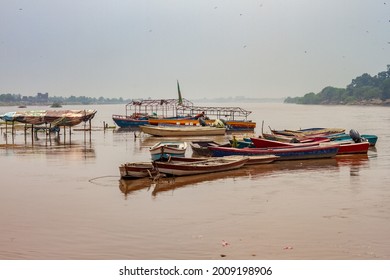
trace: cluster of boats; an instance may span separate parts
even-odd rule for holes
[[[227,130],[232,131],[252,131],[256,128],[256,123],[247,119],[252,112],[239,107],[218,107],[196,106],[191,102],[183,98],[181,99],[157,99],[133,100],[125,106],[126,115],[121,115],[113,114],[112,118],[116,125],[122,128],[139,128],[147,133],[157,136],[181,136],[190,134],[209,133],[205,135],[223,135]],[[161,127],[174,127],[171,132]],[[187,129],[176,129],[177,125],[182,128],[187,126]]]
[[[348,135],[344,129],[313,128],[305,130],[294,131],[290,130],[278,131],[272,131],[273,134],[237,140],[235,138],[224,144],[217,143],[211,140],[197,141],[192,141],[188,144],[182,141],[160,141],[150,148],[152,161],[139,163],[135,162],[122,164],[119,168],[122,179],[129,179],[155,176],[161,173],[168,176],[181,176],[226,171],[239,168],[249,164],[266,164],[281,160],[296,160],[330,158],[340,155],[351,154],[367,154],[369,147],[375,145],[378,138],[376,135],[361,135],[355,130],[351,130]],[[189,145],[196,157],[184,157]]]

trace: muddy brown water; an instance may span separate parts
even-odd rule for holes
[[[0,196],[0,259],[198,259],[202,260],[229,259],[390,259],[390,251],[390,108],[353,106],[311,106],[265,103],[239,105],[252,111],[250,118],[258,123],[255,134],[259,134],[264,120],[263,130],[276,129],[295,129],[313,127],[340,127],[379,136],[378,144],[365,155],[336,157],[331,159],[279,162],[265,165],[251,166],[228,172],[172,179],[128,181],[120,180],[118,166],[127,161],[144,161],[150,158],[148,148],[161,139],[131,131],[113,129],[103,130],[103,123],[113,124],[111,114],[124,114],[124,105],[86,106],[98,111],[92,122],[93,130],[90,137],[82,131],[72,131],[70,144],[68,135],[60,134],[60,138],[48,141],[44,134],[39,134],[33,144],[30,136],[25,138],[22,131],[18,130],[13,138],[2,131],[0,142],[0,167],[1,173]],[[227,141],[231,135],[211,138],[218,142]],[[0,107],[0,113],[15,111],[15,107]],[[192,155],[190,147],[186,155]]]

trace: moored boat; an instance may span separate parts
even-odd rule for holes
[[[187,125],[185,126],[191,125],[195,126],[200,124],[199,120],[194,117],[183,117],[181,118],[150,118],[148,121],[150,125]],[[227,126],[227,130],[236,131],[252,131],[256,128],[256,123],[251,121],[243,120],[228,120],[223,122]],[[204,119],[206,125],[213,125],[216,120],[214,119]]]
[[[209,147],[213,157],[221,157],[235,155],[249,156],[268,155],[272,155],[279,156],[278,160],[288,160],[305,159],[326,158],[330,158],[336,156],[340,145],[334,144],[335,145],[319,146],[298,147],[278,148],[250,148],[216,147]]]
[[[342,128],[305,128],[307,129],[291,130],[287,129],[283,130],[271,130],[273,134],[296,137],[318,136],[322,136],[327,135],[338,133],[344,133],[346,129]]]
[[[141,125],[145,125],[148,124],[148,118],[147,116],[139,115],[137,116],[133,115],[129,116],[123,115],[112,115],[112,118],[116,125],[122,128],[133,127],[137,127]]]
[[[187,148],[187,144],[186,142],[178,141],[163,141],[157,143],[151,147],[150,148],[150,152],[152,160],[159,160],[163,158],[174,157],[184,157]]]
[[[344,141],[348,140],[352,141],[353,140],[349,134],[341,133],[343,134],[337,134],[326,136],[332,141]],[[378,136],[377,135],[367,134],[362,134],[361,137],[363,140],[367,140],[369,142],[370,146],[375,146],[377,142],[378,138]]]
[[[194,140],[196,141],[191,141],[190,144],[192,151],[196,154],[202,156],[211,156],[211,153],[209,149],[208,150],[208,146],[232,146],[228,143],[225,144],[221,144],[211,140]]]
[[[253,165],[266,164],[272,163],[278,159],[279,157],[280,156],[272,155],[258,155],[254,156],[246,156],[248,157],[248,161],[245,164],[245,166],[249,165]],[[226,156],[223,158],[236,157],[234,156]]]
[[[250,139],[253,144],[256,148],[264,148],[281,147],[285,147],[310,146],[318,144],[324,142],[329,142],[330,140],[329,138],[323,137],[315,137],[310,140],[312,141],[307,141],[295,143],[291,142],[284,142],[282,141],[272,140],[264,138],[258,138],[252,137]]]
[[[355,143],[353,140],[349,141],[341,142],[343,141],[335,142],[331,141],[327,138],[311,142],[299,143],[289,143],[278,141],[271,140],[260,138],[251,138],[252,141],[257,148],[277,148],[298,147],[323,146],[329,145],[333,145],[337,144],[340,145],[337,155],[346,154],[356,154],[367,153],[370,145],[369,141]]]
[[[148,177],[152,177],[156,175],[158,173],[154,166],[152,162],[131,162],[129,163],[125,163],[120,165],[119,167],[120,175],[122,179],[131,179]]]
[[[161,137],[180,136],[205,136],[224,135],[226,132],[226,128],[220,128],[208,126],[160,126],[144,125],[140,126],[140,130],[145,133],[155,136]]]
[[[320,143],[319,145],[324,147],[327,145],[333,145],[334,143],[339,144],[339,149],[337,155],[356,154],[367,154],[370,146],[370,144],[368,141],[355,143],[356,142],[349,142],[351,141],[345,142],[339,142],[335,141],[337,142],[328,142]]]
[[[219,172],[237,169],[243,166],[250,159],[246,157],[232,157],[230,158],[210,158],[205,160],[192,162],[163,162],[155,161],[154,164],[158,171],[165,174],[179,176],[194,175],[199,174]]]

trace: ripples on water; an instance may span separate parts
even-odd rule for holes
[[[269,126],[276,129],[318,127],[341,127],[379,136],[378,144],[367,155],[345,156],[328,159],[284,162],[248,167],[229,172],[154,181],[147,179],[128,181],[120,180],[118,166],[125,161],[143,161],[149,159],[148,147],[160,140],[133,131],[101,130],[103,121],[110,123],[112,114],[124,113],[124,106],[97,106],[98,113],[93,121],[94,128],[90,138],[81,131],[73,131],[71,144],[61,136],[49,143],[43,134],[32,145],[30,135],[26,140],[19,130],[13,143],[10,135],[2,135],[0,142],[0,166],[2,173],[0,213],[2,229],[0,236],[0,258],[5,259],[220,259],[222,255],[229,259],[388,259],[390,255],[390,203],[388,170],[390,166],[390,121],[387,107],[305,106],[278,104],[243,104],[242,107],[253,111],[252,116],[257,125],[256,134],[260,133],[262,120],[266,131]],[[224,137],[213,139],[220,142],[228,140]],[[222,240],[228,241],[230,246],[222,246]],[[4,112],[15,110],[11,108],[1,108]]]

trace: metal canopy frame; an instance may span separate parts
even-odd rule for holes
[[[244,109],[240,107],[231,107],[209,106],[179,106],[178,111],[183,115],[189,115],[194,116],[203,112],[208,117],[212,116],[217,119],[234,120],[240,119],[238,120],[247,120],[247,118],[252,112]]]
[[[133,114],[142,114],[151,115],[156,114],[160,117],[173,117],[177,115],[177,109],[180,105],[178,99],[136,99],[126,104],[126,116],[130,116]],[[183,98],[181,103],[185,106],[192,106],[193,103]]]
[[[178,99],[136,99],[126,104],[126,116],[130,116],[134,114],[140,114],[151,115],[156,114],[160,117],[164,118],[168,117],[189,116],[194,116],[203,112],[206,116],[219,119],[234,120],[240,119],[246,121],[248,117],[252,112],[239,107],[202,106],[194,106],[192,102],[184,98],[180,104]]]

